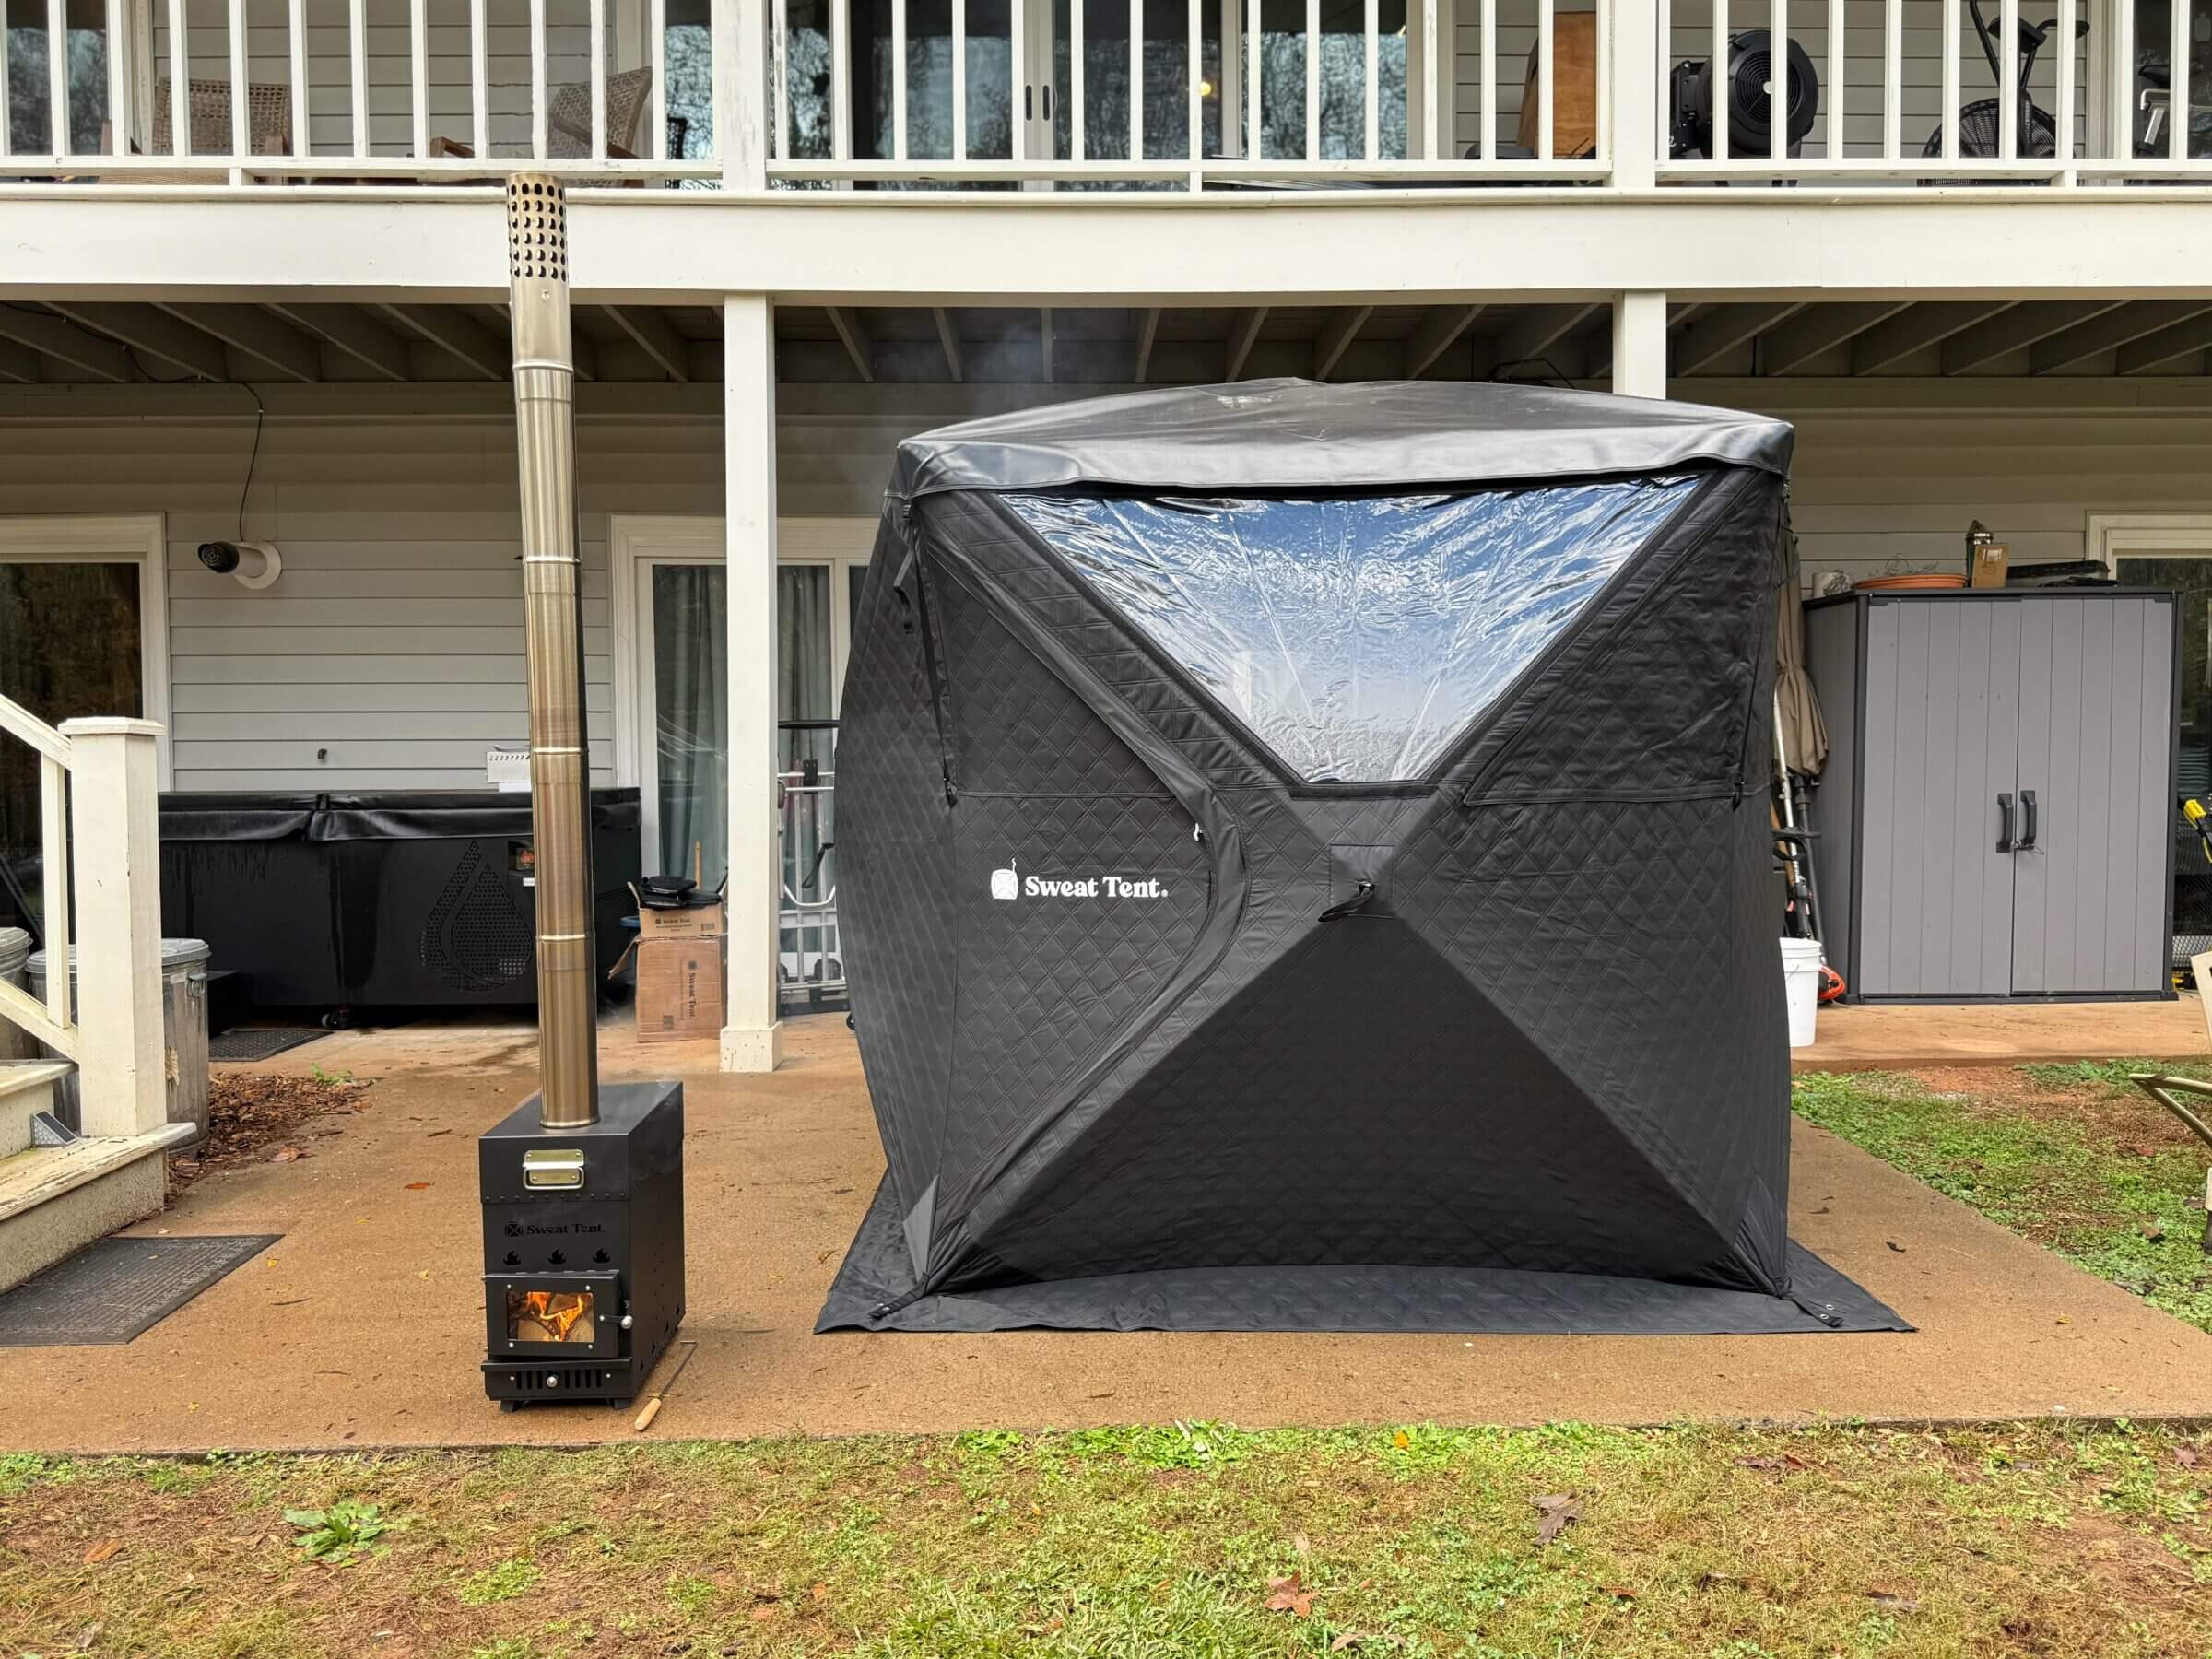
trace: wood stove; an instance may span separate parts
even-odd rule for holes
[[[541,1088],[478,1143],[486,1265],[487,1393],[509,1411],[533,1400],[629,1400],[640,1390],[678,1328],[684,1311],[682,1087],[674,1081],[600,1086],[596,1071],[595,973],[573,437],[573,365],[562,186],[546,175],[515,174],[507,191],[528,688]]]
[[[627,1400],[634,1396],[674,1337],[684,1314],[683,1098],[679,1081],[602,1085],[596,1123],[556,1131],[543,1126],[535,1096],[478,1141],[487,1293],[486,1391],[507,1410],[535,1400]]]

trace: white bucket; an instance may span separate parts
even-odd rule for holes
[[[1789,1041],[1792,1048],[1810,1047],[1816,1041],[1817,1012],[1821,983],[1822,947],[1818,940],[1784,937],[1780,939],[1788,1014]]]

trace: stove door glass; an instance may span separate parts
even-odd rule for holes
[[[594,1292],[590,1289],[519,1289],[509,1288],[506,1292],[507,1338],[512,1342],[571,1344],[590,1347],[595,1344],[598,1328]]]

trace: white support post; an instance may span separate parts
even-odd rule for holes
[[[291,154],[296,158],[306,158],[312,153],[311,117],[312,113],[306,11],[306,0],[290,0],[288,17],[288,41],[291,113]]]
[[[591,31],[590,62],[590,124],[592,159],[605,161],[607,152],[606,80],[607,76],[606,0],[590,0],[588,14]]]
[[[772,303],[765,294],[726,297],[724,304],[726,582],[729,690],[728,732],[727,1007],[721,1041],[721,1066],[724,1071],[768,1072],[777,1067],[781,1049],[777,971],[781,877],[776,800],[777,740],[775,665],[777,659],[775,372]]]
[[[409,18],[409,69],[411,154],[419,159],[429,154],[429,58],[428,0],[411,0]],[[243,109],[246,101],[241,92],[234,93],[233,101],[235,109]]]
[[[1620,190],[1654,189],[1658,150],[1658,78],[1642,67],[1656,63],[1661,47],[1657,20],[1651,7],[1632,0],[1618,0],[1609,7],[1610,52],[1616,69],[1606,85],[1610,106],[1605,123],[1612,183]]]
[[[69,63],[65,0],[49,0],[47,17],[50,133],[53,154],[58,158],[71,153],[69,80]]]
[[[1320,0],[1306,0],[1305,43],[1305,144],[1303,159],[1310,161],[1320,159],[1321,143],[1322,30]],[[1142,100],[1132,98],[1133,109]],[[1142,0],[1132,0],[1133,10]],[[1133,86],[1140,84],[1133,75]]]
[[[1960,108],[1961,40],[1959,6],[1947,5],[1944,10],[1941,41],[1941,103],[1942,157],[1947,160],[1956,160],[1960,153],[1959,124]],[[2006,41],[2004,50],[2009,54],[2012,50],[2012,41]]]
[[[5,14],[0,12],[0,157],[6,157],[12,149],[12,116],[10,100],[10,76],[8,41],[10,31],[5,22]]]
[[[1363,39],[1363,93],[1364,134],[1362,154],[1371,163],[1380,156],[1379,65],[1379,0],[1365,0]]]
[[[531,115],[532,119],[531,155],[535,160],[543,161],[549,157],[548,28],[547,0],[530,0],[529,14],[531,65]]]
[[[348,51],[352,155],[362,159],[371,154],[368,99],[367,0],[350,0],[348,14]],[[180,64],[172,82],[172,91],[179,113],[176,119],[177,131],[183,131],[186,90],[185,68]],[[183,0],[171,0],[172,18],[182,18],[184,10]]]
[[[60,730],[70,740],[74,831],[73,865],[78,951],[76,1006],[83,1131],[94,1136],[134,1136],[157,1131],[167,1120],[160,947],[157,741],[162,729],[158,723],[124,718],[93,718],[66,721]]]
[[[643,20],[643,43],[641,54],[651,74],[652,103],[649,114],[653,135],[651,155],[659,161],[668,159],[668,135],[665,49],[665,11],[664,0],[650,0]]]
[[[1263,26],[1261,0],[1248,0],[1245,22],[1245,64],[1242,92],[1246,129],[1245,156],[1252,159],[1264,159],[1263,100]],[[1081,0],[1072,0],[1075,18],[1081,18]],[[1075,64],[1080,65],[1080,34],[1077,36]],[[1224,131],[1229,127],[1225,117]],[[1075,154],[1080,159],[1079,147]]]
[[[1129,89],[1128,102],[1130,133],[1128,159],[1142,161],[1146,155],[1146,137],[1144,126],[1146,76],[1144,44],[1144,0],[1130,0]],[[1020,8],[1017,4],[1014,14],[1018,16]]]
[[[1631,291],[1616,294],[1613,308],[1612,390],[1618,394],[1663,399],[1666,394],[1667,359],[1667,299],[1663,291]]]
[[[110,155],[128,155],[133,130],[129,74],[131,56],[126,36],[125,9],[122,0],[105,0],[104,38],[107,59],[107,120]]]
[[[767,187],[767,127],[762,89],[767,84],[768,56],[771,46],[766,0],[723,0],[713,7],[712,34],[715,139],[724,191],[763,192]]]
[[[1486,164],[1494,159],[1499,132],[1497,100],[1497,0],[1479,0],[1478,100],[1481,115],[1479,159]]]
[[[171,122],[171,154],[180,157],[189,155],[192,150],[189,116],[189,56],[187,38],[188,27],[184,0],[167,0]]]
[[[1720,84],[1730,60],[1729,0],[1712,0],[1710,58],[1714,85]],[[1716,96],[1712,100],[1712,159],[1726,161],[1733,157],[1729,131],[1732,100]]]
[[[905,161],[909,155],[908,75],[908,24],[906,0],[891,0],[892,41],[891,46],[891,71],[893,100],[893,153],[895,160]]]
[[[471,132],[475,157],[485,158],[490,154],[490,124],[487,0],[470,0]],[[661,79],[656,64],[655,88],[658,92]]]
[[[1186,77],[1187,105],[1187,146],[1191,189],[1194,192],[1200,188],[1199,167],[1203,160],[1204,100],[1203,50],[1203,0],[1190,0],[1187,8]],[[1018,6],[1016,11],[1017,28],[1020,15]]]

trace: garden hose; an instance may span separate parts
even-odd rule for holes
[[[2183,816],[2196,832],[2208,864],[2212,864],[2212,814],[2202,802],[2194,798],[2185,798],[2182,805]]]

